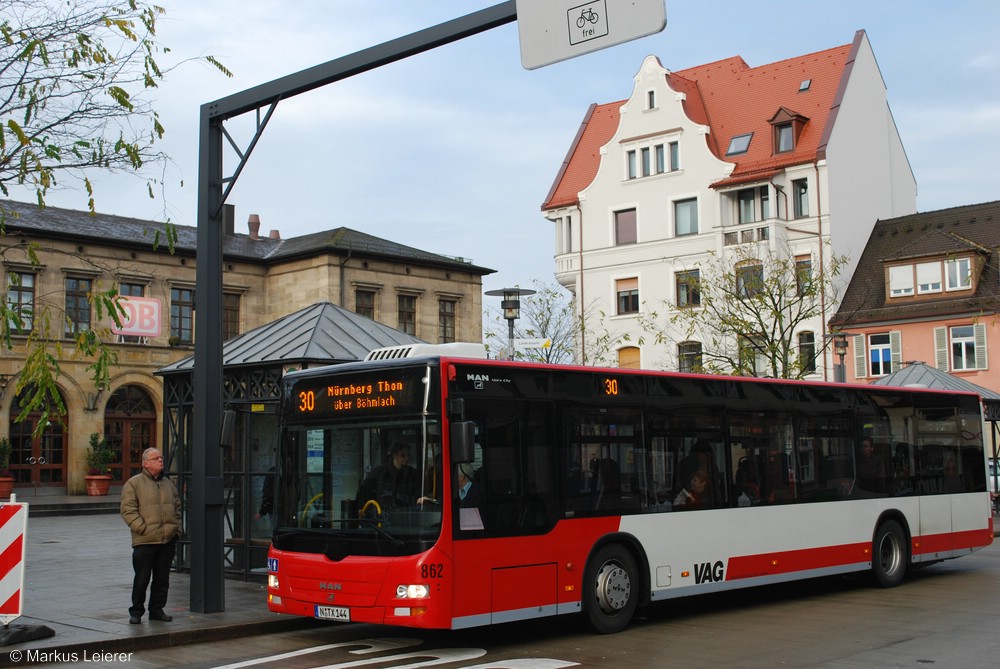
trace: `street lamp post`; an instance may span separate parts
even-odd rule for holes
[[[518,319],[520,315],[520,297],[524,296],[533,295],[536,291],[530,289],[512,288],[506,288],[490,291],[486,291],[485,295],[502,297],[501,306],[504,318],[508,323],[508,331],[509,335],[508,346],[507,359],[513,359],[514,345],[514,321]]]
[[[842,383],[846,383],[846,375],[845,358],[848,347],[848,337],[855,336],[851,333],[845,332],[837,332],[827,336],[832,337],[834,351],[839,359],[839,363],[835,365],[835,382]]]

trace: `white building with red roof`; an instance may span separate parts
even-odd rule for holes
[[[725,257],[748,243],[766,247],[773,253],[791,253],[814,273],[821,272],[831,252],[851,258],[844,283],[876,220],[910,214],[916,211],[916,184],[887,102],[886,88],[865,31],[858,31],[850,44],[753,68],[739,56],[675,72],[665,69],[654,55],[644,59],[629,99],[591,106],[541,209],[556,226],[556,278],[575,295],[578,308],[588,314],[579,343],[581,361],[595,362],[595,349],[605,345],[604,361],[630,367],[685,370],[700,342],[687,340],[682,332],[669,333],[669,309],[697,306],[698,295],[689,281],[710,258]],[[838,306],[831,301],[798,335],[821,352],[826,323]],[[642,314],[654,311],[668,332],[665,342],[655,342],[641,326]],[[814,378],[824,378],[832,368],[828,353],[818,359]]]

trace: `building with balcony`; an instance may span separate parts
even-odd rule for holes
[[[637,73],[628,99],[590,106],[541,209],[556,229],[556,279],[573,293],[584,325],[577,345],[580,362],[608,362],[625,367],[697,370],[705,344],[671,323],[670,314],[699,307],[699,286],[714,278],[704,275],[713,259],[742,258],[742,272],[756,269],[754,257],[766,254],[794,258],[794,268],[804,276],[824,275],[832,254],[848,257],[848,277],[875,220],[915,212],[916,185],[887,102],[886,89],[865,31],[858,31],[851,43],[753,68],[738,56],[675,72],[664,68],[656,57],[648,56]],[[833,360],[824,343],[825,323],[837,308],[833,294],[820,296],[821,309],[794,334],[802,355],[815,356],[812,378],[826,378]],[[662,337],[650,337],[642,318],[656,313]]]

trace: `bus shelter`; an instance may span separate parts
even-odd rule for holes
[[[900,369],[873,382],[874,384],[901,387],[924,387],[932,389],[971,392],[978,394],[982,398],[984,421],[985,419],[984,433],[988,429],[990,436],[987,447],[990,456],[995,462],[1000,454],[1000,393],[951,375],[921,361],[905,363]],[[1000,490],[996,477],[1000,476],[1000,471],[994,469],[993,490]]]
[[[223,450],[224,522],[224,568],[227,573],[248,580],[255,574],[265,575],[267,554],[272,528],[269,504],[278,440],[278,406],[281,378],[289,371],[362,360],[374,348],[419,343],[423,341],[327,302],[320,302],[236,337],[223,344],[224,411],[233,418],[218,439]],[[189,492],[192,479],[192,453],[194,393],[194,356],[190,356],[158,370],[164,385],[162,449],[168,474],[175,476],[181,494],[183,526],[188,527]],[[190,537],[180,537],[176,568],[185,571],[191,568]]]

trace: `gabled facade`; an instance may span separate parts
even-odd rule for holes
[[[805,272],[823,273],[831,253],[855,258],[875,219],[914,212],[916,185],[888,106],[885,88],[866,34],[860,30],[851,44],[755,68],[736,57],[676,72],[665,69],[653,55],[643,61],[629,99],[591,106],[541,209],[556,228],[556,278],[575,295],[577,307],[586,315],[578,347],[581,361],[594,362],[597,347],[611,341],[610,361],[622,366],[685,370],[700,356],[702,342],[685,340],[685,334],[668,323],[672,310],[698,307],[697,283],[711,279],[699,274],[711,258],[733,258],[741,247],[793,255]],[[826,321],[835,310],[832,300],[824,300],[821,312],[796,335],[822,352]],[[668,335],[659,344],[644,334],[640,316],[656,311]],[[814,376],[822,379],[828,372],[829,358],[821,354]]]
[[[154,373],[191,354],[197,333],[196,284],[196,228],[178,225],[172,253],[161,223],[8,201],[0,201],[5,226],[0,237],[0,263],[4,271],[7,304],[22,315],[22,324],[13,327],[10,351],[0,351],[0,436],[9,436],[14,448],[11,464],[18,488],[61,494],[83,492],[88,435],[102,433],[118,454],[111,468],[118,484],[137,471],[143,448],[158,445],[165,426],[163,383]],[[374,321],[374,330],[397,329],[402,339],[389,338],[388,344],[415,339],[432,343],[482,340],[482,277],[495,270],[395,243],[344,227],[294,238],[259,235],[259,223],[252,215],[248,234],[229,230],[223,237],[223,335],[227,340],[317,303],[329,302]],[[33,434],[38,415],[17,423],[21,400],[14,391],[27,355],[29,335],[41,332],[40,305],[51,306],[53,344],[70,351],[77,333],[95,329],[112,341],[119,360],[108,388],[95,388],[88,360],[65,356],[56,384],[67,411],[63,424],[52,422],[41,436]],[[137,304],[153,305],[159,322],[144,335],[110,335],[111,318],[97,315],[86,295],[113,288]],[[360,337],[352,343],[369,342],[371,337]]]
[[[901,370],[908,363],[921,362],[966,381],[1000,392],[1000,377],[993,357],[1000,353],[1000,201],[908,215],[876,222],[837,313],[831,320],[831,328],[849,334],[845,363],[847,381],[872,382]]]

